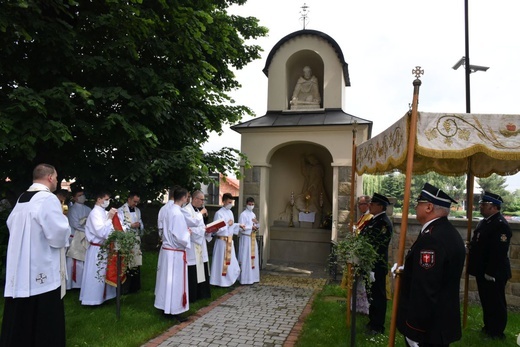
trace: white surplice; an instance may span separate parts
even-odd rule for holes
[[[70,229],[68,221],[62,210],[61,204],[56,196],[50,192],[46,186],[35,182],[28,191],[33,192],[37,191],[28,202],[18,201],[7,220],[7,225],[10,235],[7,249],[5,297],[24,298],[52,291],[59,287],[65,274],[60,271],[60,255],[68,243]],[[62,268],[65,270],[65,263]]]
[[[108,214],[106,210],[97,204],[88,216],[85,229],[86,238],[90,242],[90,246],[87,251],[85,261],[85,265],[82,280],[82,285],[79,297],[82,305],[98,305],[116,296],[116,288],[105,283],[106,265],[106,258],[104,262],[98,262],[99,246],[105,241],[113,230],[112,220],[108,218]]]
[[[162,244],[159,256],[156,282],[154,307],[163,310],[165,314],[179,314],[189,310],[188,286],[186,256],[186,249],[190,247],[190,234],[180,207],[175,204],[166,205],[161,215],[162,219],[158,223],[163,228]]]
[[[72,238],[82,239],[85,238],[85,229],[86,221],[91,210],[91,208],[85,205],[76,202],[68,210],[67,216],[71,229],[71,246],[76,243],[80,246],[77,250],[71,250],[70,254],[67,254],[67,289],[76,288],[81,288],[82,276],[84,267],[84,258],[86,255],[86,251],[88,247],[81,247],[85,242],[81,242],[73,241]],[[79,256],[74,253],[81,253]],[[83,260],[78,260],[82,258]]]
[[[137,244],[134,246],[132,263],[128,264],[129,269],[135,268],[142,265],[142,253],[140,248],[142,231],[144,230],[144,225],[142,220],[140,208],[135,207],[133,212],[131,212],[127,202],[125,204],[118,208],[118,216],[121,222],[124,232],[131,231],[136,233]],[[136,222],[140,223],[140,228],[131,228],[130,225]]]
[[[208,262],[207,242],[211,241],[211,234],[205,233],[205,226],[203,216],[201,213],[195,210],[191,203],[182,208],[182,212],[185,218],[187,225],[192,231],[190,239],[191,243],[191,247],[187,252],[187,262],[189,267],[195,265],[197,268],[197,283],[205,282],[204,262]]]
[[[234,220],[232,211],[222,207],[215,214],[214,221],[221,219],[226,223],[225,227],[221,228],[216,232],[216,236],[212,258],[210,278],[210,284],[222,287],[229,287],[235,283],[240,273],[240,270],[236,256],[233,241],[231,241],[231,254],[230,263],[227,268],[227,272],[223,277],[223,267],[225,259],[226,247],[226,241],[219,238],[220,237],[231,237],[235,234],[238,234],[239,224],[235,223],[229,227],[227,224],[229,220]]]
[[[254,225],[258,228],[258,224],[253,222],[253,219],[256,219],[256,215],[253,212],[246,209],[240,214],[239,223],[245,225],[245,230],[240,230],[239,237],[240,235],[239,242],[238,259],[241,271],[239,281],[242,284],[252,284],[260,281],[258,245],[256,239],[251,240],[252,229]],[[251,251],[252,241],[254,242],[255,252],[255,257],[252,262],[251,256],[252,252]]]

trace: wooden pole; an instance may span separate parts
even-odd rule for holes
[[[349,216],[350,222],[350,232],[353,233],[355,232],[354,228],[355,218],[355,190],[356,182],[355,178],[356,172],[355,168],[356,166],[356,142],[357,124],[355,121],[353,125],[352,136],[352,148],[351,181],[350,208],[350,212]],[[346,315],[346,321],[347,327],[351,327],[351,306],[352,290],[356,290],[353,288],[352,273],[352,265],[347,263],[347,299],[346,306],[347,310]]]
[[[121,305],[120,301],[121,295],[121,280],[122,264],[121,257],[119,251],[117,253],[117,277],[116,298],[116,316],[119,321],[120,317],[120,313]]]
[[[466,189],[467,205],[466,203],[467,215],[467,233],[466,246],[468,247],[469,243],[471,239],[472,225],[473,199],[474,181],[474,177],[471,171],[471,157],[469,160]],[[470,253],[466,252],[464,284],[463,312],[463,328],[466,328],[467,324],[468,296],[469,288],[469,283],[468,262],[469,254]]]
[[[407,229],[409,205],[411,190],[411,177],[413,169],[413,163],[417,129],[418,107],[418,99],[421,82],[419,78],[424,72],[418,65],[412,72],[417,77],[413,82],[414,89],[411,115],[409,124],[406,174],[405,181],[404,198],[402,214],[401,232],[400,235],[398,257],[397,261],[398,267],[403,265]],[[393,303],[391,321],[388,346],[393,347],[395,343],[396,323],[400,284],[400,279],[399,272],[397,272],[395,282]]]

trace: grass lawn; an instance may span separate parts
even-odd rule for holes
[[[313,304],[313,310],[306,320],[301,334],[297,344],[298,347],[319,347],[350,346],[350,328],[346,328],[346,308],[345,301],[334,300],[335,297],[345,297],[346,293],[337,285],[327,285],[322,292],[317,295]],[[463,331],[461,340],[450,345],[455,347],[460,346],[477,346],[481,347],[510,346],[516,346],[516,338],[520,332],[520,313],[510,311],[508,315],[508,324],[505,332],[507,340],[501,341],[486,340],[480,333],[482,322],[482,312],[479,305],[470,305],[468,311],[468,325]],[[388,304],[387,315],[386,334],[375,337],[366,335],[363,330],[368,321],[368,317],[358,314],[356,318],[356,346],[387,346],[392,303],[391,300]],[[395,346],[405,346],[402,335],[397,331]]]
[[[173,325],[178,324],[176,320],[169,319],[159,310],[154,307],[154,294],[158,252],[145,252],[143,256],[143,265],[141,269],[141,275],[142,289],[137,293],[121,296],[121,316],[119,321],[116,317],[116,299],[110,300],[99,306],[82,306],[79,301],[79,290],[68,291],[64,299],[66,319],[67,346],[71,347],[82,346],[96,346],[125,347],[140,346],[154,337],[159,335]],[[212,287],[212,298],[199,301],[190,305],[190,310],[182,315],[188,315],[209,304],[214,300],[230,291],[233,287],[227,288]],[[0,308],[3,313],[3,295],[0,301]]]

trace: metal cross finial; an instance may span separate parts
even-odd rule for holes
[[[306,26],[306,25],[308,22],[308,13],[311,12],[307,9],[309,9],[309,6],[304,3],[304,4],[301,8],[300,14],[301,14],[300,20],[303,22],[303,30],[305,30]]]
[[[422,70],[420,66],[416,66],[415,69],[412,70],[412,75],[413,73],[418,80],[424,73],[424,71],[423,68]]]

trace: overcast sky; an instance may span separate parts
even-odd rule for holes
[[[230,8],[230,12],[244,16],[253,16],[259,19],[261,24],[269,29],[268,37],[255,40],[264,50],[261,58],[235,74],[243,87],[232,94],[236,102],[250,107],[259,117],[265,114],[267,109],[267,77],[262,73],[268,55],[275,44],[286,35],[304,28],[300,17],[301,7],[305,2],[309,7],[307,29],[322,31],[330,36],[339,44],[349,68],[351,87],[347,87],[343,111],[374,122],[372,136],[377,135],[404,115],[412,98],[414,77],[411,71],[416,66],[421,66],[424,70],[419,100],[419,111],[465,113],[465,76],[463,67],[456,71],[451,68],[465,54],[464,39],[464,0],[370,0],[358,1],[336,0],[250,0],[243,6]],[[520,32],[520,0],[470,0],[469,5],[470,64],[490,67],[488,71],[471,74],[471,113],[497,113],[520,114],[519,90],[520,72],[520,46],[518,36]],[[222,137],[212,134],[204,149],[209,151],[228,146],[240,149],[240,134],[228,129]],[[508,179],[508,190],[520,189],[520,173]]]

